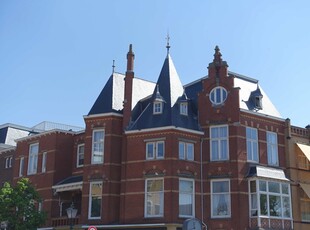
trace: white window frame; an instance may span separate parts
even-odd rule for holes
[[[228,94],[227,90],[223,87],[222,86],[218,86],[214,88],[210,91],[209,98],[212,104],[217,105],[223,104],[226,101]],[[217,94],[219,91],[219,95]]]
[[[249,215],[252,217],[275,218],[273,219],[286,219],[290,220],[292,217],[291,191],[289,182],[284,182],[269,180],[255,179],[249,181],[249,188],[250,194],[254,195],[255,193],[257,201],[255,202],[251,202],[251,196],[249,197],[250,201],[249,203],[250,205],[249,209],[250,211]],[[270,196],[274,196],[279,197],[280,205],[280,209],[281,214],[280,216],[272,215],[270,213]],[[267,214],[261,214],[262,210],[261,205],[261,195],[267,196],[266,197],[266,206]],[[289,209],[290,215],[285,217],[284,212],[284,198],[288,199],[289,203]],[[280,185],[279,186],[279,192],[269,191],[271,190],[270,185],[271,183]],[[251,191],[250,185],[251,181],[255,181],[256,187],[256,191]],[[283,185],[287,186],[287,192],[286,194],[283,190]],[[254,210],[257,209],[257,214],[256,212],[254,216],[251,212],[251,210]],[[264,184],[265,189],[261,189],[261,184],[263,185]],[[253,203],[257,206],[253,208]]]
[[[211,218],[230,218],[231,216],[231,191],[230,180],[228,179],[217,179],[215,180],[211,180],[211,201]],[[213,207],[215,204],[215,196],[219,196],[217,195],[221,195],[223,196],[228,198],[226,205],[228,205],[227,210],[227,214],[226,214],[220,215],[222,214],[215,215],[213,212]],[[213,192],[214,184],[215,183],[219,183],[222,182],[228,183],[228,191],[220,192],[217,193]],[[220,201],[221,197],[220,199],[219,197],[219,203]]]
[[[159,101],[155,101],[153,104],[153,114],[162,114],[163,110],[163,102]]]
[[[246,137],[247,155],[247,160],[253,162],[259,162],[258,142],[258,130],[255,128],[250,127],[246,127]],[[253,136],[253,131],[255,135],[255,137],[253,137]]]
[[[165,142],[163,141],[149,141],[151,142],[146,142],[146,158],[147,160],[160,159],[164,159],[165,155]],[[163,156],[159,156],[159,151],[158,153],[159,145],[161,145],[162,143],[163,152]],[[151,157],[148,151],[149,149],[149,145],[151,150],[152,148],[152,155]]]
[[[20,158],[19,173],[19,177],[21,177],[25,174],[23,172],[24,170],[24,166],[25,162],[24,157],[22,157]]]
[[[85,144],[83,143],[84,144],[79,144],[77,147],[77,158],[76,167],[83,167],[84,163],[84,159],[85,155],[84,156],[85,150]],[[80,159],[83,159],[83,164],[80,164]],[[83,149],[83,152],[80,151],[80,149]]]
[[[34,144],[30,144],[29,147],[28,164],[28,168],[27,173],[28,175],[32,175],[37,173],[38,163],[39,146],[39,143],[32,143]],[[36,145],[37,147],[37,152],[32,152],[32,147],[33,149]]]
[[[195,216],[195,181],[193,179],[181,178],[179,180],[179,217],[184,218],[190,218]],[[193,214],[189,215],[181,214],[181,203],[182,195],[185,196],[190,197],[191,201],[191,213]],[[192,190],[193,191],[181,191],[181,183],[182,181],[189,182],[191,182]]]
[[[92,142],[92,149],[91,164],[102,164],[104,161],[104,146],[105,140],[104,142],[105,136],[105,130],[103,129],[95,129],[94,131],[93,129]],[[103,133],[103,137],[102,140],[95,141],[95,134],[101,132]],[[99,161],[95,160],[97,156],[103,158]],[[98,147],[102,149],[102,151],[96,151],[96,150]],[[101,144],[101,148],[100,146]]]
[[[278,146],[277,134],[278,133],[267,131],[266,133],[267,151],[268,165],[277,166],[279,166]],[[274,137],[275,143],[273,142],[272,141],[273,138],[271,137]]]
[[[144,214],[145,218],[162,217],[164,216],[164,178],[150,178],[145,180],[145,195]],[[158,191],[148,191],[148,182],[151,181],[161,181],[162,183],[162,190]],[[153,201],[148,198],[149,197],[153,195],[158,196],[159,196],[159,205],[157,202],[154,206],[151,202]],[[149,214],[149,208],[154,209],[156,209],[156,205],[157,205],[159,212],[159,214]],[[151,210],[152,213],[157,211]],[[151,204],[151,206],[147,205],[150,204]]]
[[[179,141],[179,159],[185,160],[194,161],[194,157],[195,153],[194,148],[194,143],[192,143],[184,141]],[[192,149],[192,157],[190,154],[190,149]],[[181,147],[182,146],[184,147]]]
[[[213,161],[225,161],[229,160],[229,130],[228,125],[219,125],[217,126],[211,126],[210,129],[210,160]],[[212,137],[212,130],[215,129],[220,129],[225,127],[227,132],[227,133],[226,137]],[[225,140],[226,142],[226,144],[225,144],[227,152],[226,155],[226,157],[224,157],[222,152],[224,151],[222,145],[222,144]],[[217,148],[217,154],[216,158],[213,158],[214,153],[213,152],[213,147],[212,149],[213,144],[216,144]]]
[[[103,185],[102,181],[96,181],[94,182],[90,182],[89,193],[89,197],[88,214],[88,219],[101,219],[102,213],[102,193]],[[100,200],[100,215],[98,216],[91,216],[92,204],[93,197],[94,198],[96,198]],[[92,193],[92,187],[93,185],[97,185],[101,186],[101,188],[100,195],[93,196]]]
[[[187,116],[188,114],[188,103],[186,102],[181,102],[180,105],[180,114],[183,115]]]
[[[42,157],[42,173],[46,172],[47,160],[47,152],[43,152]]]

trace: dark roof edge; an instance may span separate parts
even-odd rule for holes
[[[231,71],[228,71],[228,74],[230,74],[238,78],[252,83],[256,83],[257,85],[258,81],[258,80],[253,78],[242,75]]]

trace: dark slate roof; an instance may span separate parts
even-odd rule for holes
[[[83,181],[83,176],[79,175],[80,176],[72,176],[68,177],[65,179],[57,183],[56,185],[62,185],[74,183],[81,182]]]
[[[153,94],[149,97],[138,102],[133,111],[132,122],[128,129],[129,131],[137,130],[155,128],[168,126],[172,126],[189,129],[197,131],[201,131],[201,130],[198,124],[195,102],[191,100],[187,97],[182,84],[169,54],[168,54],[165,60],[156,85],[154,88]],[[163,112],[160,114],[153,114],[153,102],[160,99],[163,103]],[[180,114],[180,102],[188,102],[188,115],[186,116]]]
[[[115,74],[112,74],[109,78],[106,84],[99,95],[91,109],[88,114],[89,115],[105,113],[114,112],[120,113],[120,109],[122,108],[116,108],[111,105],[113,105],[112,103],[114,98],[113,95],[113,84],[115,84],[116,78],[112,76]],[[124,89],[123,88],[123,87],[119,89],[120,90]]]
[[[2,127],[4,128],[0,128],[0,143],[6,143],[6,139],[7,135],[8,127]]]
[[[122,114],[124,97],[124,79],[125,75],[118,73],[113,73],[109,78],[106,84],[99,95],[88,114],[88,115],[92,115],[105,113],[109,113],[113,112]],[[138,102],[138,101],[142,99],[151,94],[154,87],[155,83],[134,77],[133,81],[132,107],[133,108]]]

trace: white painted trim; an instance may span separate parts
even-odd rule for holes
[[[77,132],[71,131],[67,131],[59,129],[52,129],[54,130],[50,130],[45,132],[40,132],[42,133],[32,135],[25,137],[20,138],[15,140],[16,143],[22,141],[26,140],[40,137],[46,135],[54,133],[62,133],[67,134],[74,135],[81,132],[82,131]]]
[[[54,189],[56,193],[57,192],[69,191],[76,190],[82,190],[82,186],[83,182],[81,181],[82,182],[67,183],[69,184],[56,185],[52,186],[52,189]]]
[[[84,115],[83,117],[84,119],[88,119],[100,117],[105,117],[112,116],[123,117],[123,114],[121,114],[113,112],[108,112],[110,113],[104,113],[89,115]]]
[[[240,112],[243,112],[248,113],[254,115],[256,115],[262,117],[273,119],[279,121],[284,122],[286,119],[280,117],[276,117],[271,115],[261,113],[253,111],[240,108]]]
[[[191,133],[195,134],[202,135],[205,133],[202,131],[196,131],[184,128],[182,128],[174,126],[162,126],[164,127],[152,128],[138,130],[126,131],[125,130],[125,134],[132,134],[145,132],[149,132],[162,131],[171,129],[174,130],[182,131]]]

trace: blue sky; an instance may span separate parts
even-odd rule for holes
[[[13,123],[30,127],[42,121],[51,121],[84,127],[83,115],[87,115],[89,111],[112,71],[112,60],[115,60],[116,71],[124,74],[126,65],[126,53],[131,42],[135,53],[135,76],[153,81],[157,81],[166,53],[166,38],[168,30],[170,35],[170,53],[183,84],[187,83],[207,75],[207,65],[213,60],[214,48],[217,44],[231,71],[257,79],[262,87],[284,118],[290,118],[293,125],[304,127],[310,123],[310,83],[310,28],[309,0],[219,0],[215,1],[207,0],[139,0],[88,1],[74,0],[31,0],[27,1],[0,0],[0,124]]]

